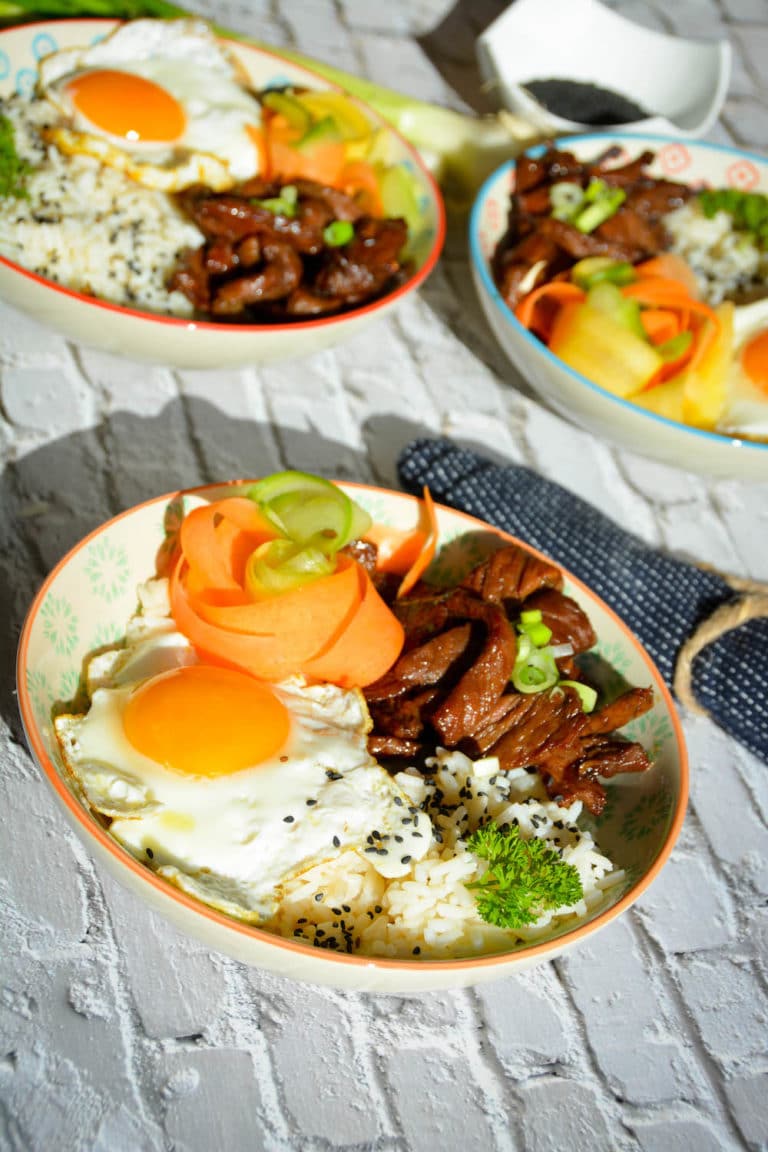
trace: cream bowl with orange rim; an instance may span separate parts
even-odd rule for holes
[[[743,434],[704,430],[653,412],[600,386],[567,364],[521,324],[502,298],[492,273],[492,256],[506,229],[516,163],[510,161],[495,171],[486,181],[474,201],[469,228],[470,255],[474,284],[487,321],[507,357],[541,399],[558,414],[618,446],[705,475],[755,480],[768,478],[768,393],[749,383],[737,382],[736,350],[740,340],[754,336],[755,325],[768,331],[768,298],[736,310],[733,379],[733,420],[746,419]],[[608,132],[559,139],[554,146],[574,153],[580,160],[593,161],[615,145],[621,151],[616,163],[626,163],[648,149],[656,155],[649,172],[654,176],[698,186],[762,192],[768,191],[768,160],[735,148],[705,142],[677,141],[662,136]],[[748,390],[749,402],[740,397]]]
[[[136,21],[131,24],[93,19],[47,22],[0,30],[0,112],[12,119],[16,142],[23,127],[34,199],[0,195],[0,298],[71,339],[131,358],[184,368],[213,368],[305,356],[350,338],[367,324],[390,311],[422,284],[438,260],[445,234],[444,206],[438,188],[415,150],[372,110],[349,96],[338,105],[338,90],[319,76],[273,53],[233,40],[218,40],[198,21]],[[342,137],[344,172],[358,175],[361,189],[378,173],[378,206],[406,219],[409,235],[400,255],[402,271],[377,294],[346,311],[254,322],[225,322],[197,309],[179,290],[167,294],[166,283],[182,252],[200,245],[203,235],[179,210],[171,197],[194,181],[225,192],[228,173],[242,182],[258,174],[265,155],[257,123],[262,111],[255,93],[273,88],[278,95],[285,90],[312,90],[313,110],[307,135],[331,124]],[[122,115],[125,107],[140,108],[136,93],[127,97],[121,88],[128,73],[131,85],[146,88],[147,124],[134,130]],[[174,135],[184,124],[180,148],[150,139],[137,159],[131,151],[131,138],[141,132]],[[34,130],[14,119],[37,92]],[[111,33],[130,34],[120,52],[104,46]],[[274,278],[263,253],[257,271],[264,269],[272,291]],[[85,112],[109,125],[91,130]],[[183,25],[191,31],[175,33],[167,48],[168,29]],[[97,88],[93,76],[110,87],[106,94]]]
[[[124,512],[89,535],[58,564],[35,597],[24,625],[18,652],[17,679],[20,708],[29,747],[62,812],[100,866],[181,930],[240,960],[302,981],[395,994],[467,985],[498,978],[566,952],[625,912],[659,874],[680,832],[687,801],[687,757],[680,725],[669,693],[651,659],[616,615],[579,581],[565,573],[565,590],[588,614],[599,640],[586,656],[588,677],[610,698],[632,686],[652,688],[653,708],[627,725],[622,734],[644,746],[652,765],[644,772],[625,774],[606,782],[608,801],[600,817],[578,816],[579,827],[614,866],[607,882],[583,913],[557,918],[539,933],[474,954],[419,956],[419,945],[395,956],[315,947],[296,930],[282,936],[258,927],[259,916],[231,915],[238,884],[222,879],[216,898],[198,899],[193,881],[157,871],[158,853],[146,849],[157,841],[129,827],[135,808],[136,781],[127,772],[117,779],[104,773],[111,757],[110,745],[80,744],[90,761],[83,774],[72,774],[53,720],[79,709],[71,703],[82,688],[83,661],[97,653],[91,669],[120,642],[137,607],[137,589],[152,576],[175,543],[181,519],[189,509],[245,492],[248,481],[164,495]],[[426,577],[438,585],[451,585],[509,537],[465,514],[441,506],[437,508],[439,546]],[[380,833],[397,812],[410,853],[432,851],[433,842],[415,840],[421,780],[377,776],[383,769],[366,765],[360,796],[381,811],[376,837],[364,836],[347,860],[354,864],[376,848]],[[296,812],[300,836],[315,834],[300,819],[318,800],[306,791],[300,759],[283,755],[258,769],[268,777],[280,829],[289,827],[281,807]],[[421,523],[421,502],[402,493],[343,483],[340,487],[379,524],[407,532]],[[186,816],[174,800],[171,812],[151,812],[161,793],[150,786],[149,818],[175,831],[204,809],[206,827],[218,821],[193,764],[181,783]],[[309,754],[316,773],[319,762],[330,781],[341,779],[360,745],[360,728],[349,722],[351,704],[347,698],[345,725],[350,739]],[[248,842],[249,794],[240,786],[227,795],[234,846]],[[284,739],[279,715],[265,713],[267,754]],[[216,866],[201,870],[227,878],[232,844],[222,841]],[[109,818],[95,813],[93,801],[106,781],[109,794]],[[195,744],[179,733],[173,759],[195,754]],[[310,718],[309,729],[336,730],[337,718]],[[291,714],[291,723],[301,736],[308,711]],[[484,763],[484,789],[493,777],[493,764]],[[225,787],[248,776],[240,771],[223,782]],[[401,793],[391,806],[393,779]],[[172,852],[164,859],[178,864],[181,854]],[[336,818],[330,804],[323,819]],[[333,909],[337,924],[345,909]],[[194,707],[188,727],[196,725]]]

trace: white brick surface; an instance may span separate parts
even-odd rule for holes
[[[682,837],[666,869],[633,910],[561,960],[477,989],[401,998],[306,987],[242,965],[181,935],[100,871],[69,831],[24,747],[13,691],[15,647],[23,615],[41,579],[64,552],[100,522],[141,499],[182,486],[294,467],[395,486],[397,453],[412,435],[442,433],[528,465],[579,492],[651,544],[758,579],[768,579],[768,485],[705,480],[612,448],[542,408],[504,358],[480,312],[468,271],[464,221],[453,221],[443,259],[420,293],[348,344],[302,361],[216,372],[172,372],[75,346],[0,304],[0,835],[0,1152],[523,1152],[717,1152],[768,1151],[768,775],[764,766],[703,719],[684,716],[692,769],[691,805]],[[195,0],[192,8],[275,45],[288,44],[407,92],[460,108],[473,94],[473,38],[504,6],[503,0],[453,4],[449,0]],[[611,0],[611,7],[650,27],[700,37],[729,35],[735,56],[729,100],[710,138],[768,149],[768,11],[765,0]]]

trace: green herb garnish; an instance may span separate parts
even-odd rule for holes
[[[465,886],[478,891],[477,904],[479,915],[487,922],[502,928],[516,929],[533,923],[546,911],[575,904],[583,897],[583,890],[577,869],[561,859],[560,855],[540,838],[523,839],[517,826],[500,827],[491,823],[476,830],[467,841],[468,850],[489,864],[479,880]]]
[[[281,215],[292,219],[297,215],[298,205],[298,190],[295,185],[289,184],[283,186],[278,197],[251,200],[252,204],[266,209],[276,215]]]
[[[724,211],[732,217],[734,226],[738,230],[752,234],[759,246],[768,249],[768,196],[763,193],[744,191],[734,188],[701,191],[696,198],[706,218],[712,218],[720,211]]]
[[[337,247],[342,246],[350,242],[354,236],[354,228],[352,222],[345,220],[333,220],[323,229],[323,238],[326,244],[331,247]]]
[[[31,170],[29,163],[19,157],[16,149],[14,127],[10,120],[5,115],[0,115],[0,197],[27,198],[26,178]]]

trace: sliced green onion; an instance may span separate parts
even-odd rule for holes
[[[514,666],[511,679],[514,686],[520,693],[529,694],[542,691],[557,685],[559,677],[559,673],[554,659],[548,649],[538,649],[534,648],[528,654],[524,661],[517,660]]]
[[[570,221],[581,233],[590,233],[616,213],[626,198],[626,191],[621,188],[611,188],[602,181],[591,181],[584,197],[586,204]]]
[[[542,612],[537,609],[521,611],[517,628],[519,635],[528,637],[531,643],[538,648],[543,648],[548,644],[552,636],[552,632],[543,621]]]
[[[354,227],[351,221],[345,220],[333,220],[323,229],[323,239],[326,244],[331,247],[338,247],[347,244],[354,236]]]
[[[585,194],[584,190],[579,183],[564,181],[553,184],[549,191],[551,210],[551,214],[555,219],[568,222],[583,203]]]
[[[588,257],[576,263],[571,270],[571,278],[573,282],[586,291],[602,282],[608,282],[617,286],[621,286],[634,282],[636,278],[636,273],[633,266],[627,262],[614,260],[609,257]]]
[[[295,185],[288,184],[283,187],[279,197],[251,200],[253,204],[264,208],[277,215],[281,215],[292,218],[297,214],[298,190]]]
[[[548,645],[552,637],[552,631],[546,624],[540,622],[535,624],[524,625],[525,632],[530,638],[534,646],[538,648],[543,648]]]
[[[581,699],[582,709],[585,713],[591,713],[595,706],[597,699],[597,693],[595,689],[583,682],[570,680],[560,680],[558,687],[569,687],[573,689]]]
[[[533,649],[533,644],[530,637],[524,633],[519,635],[517,641],[516,664],[523,664],[527,661],[528,657]]]

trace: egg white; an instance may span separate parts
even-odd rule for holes
[[[199,182],[219,191],[260,173],[262,156],[247,129],[261,126],[261,109],[258,100],[247,90],[237,68],[204,22],[196,20],[169,21],[145,19],[123,24],[105,39],[89,47],[66,49],[49,55],[39,64],[38,93],[58,111],[58,121],[46,130],[46,138],[66,154],[83,154],[124,172],[127,176],[148,187],[171,193]],[[174,142],[131,142],[107,132],[87,120],[74,105],[67,92],[67,85],[80,74],[97,69],[111,69],[136,75],[154,82],[171,94],[183,109],[187,120],[183,134]]]
[[[734,310],[734,345],[729,371],[725,406],[718,425],[719,430],[728,434],[768,439],[768,395],[748,378],[741,364],[741,354],[746,343],[760,332],[768,329],[768,297],[748,305],[738,306]]]
[[[139,753],[124,735],[123,720],[126,703],[139,684],[172,668],[197,662],[195,651],[166,616],[151,617],[143,629],[132,621],[133,643],[93,657],[86,672],[92,705],[86,714],[59,716],[54,723],[64,760],[90,808],[110,819],[109,832],[135,857],[181,889],[226,913],[256,924],[271,917],[279,905],[283,885],[302,872],[351,849],[361,852],[385,878],[407,874],[411,861],[423,858],[432,843],[432,824],[366,750],[371,721],[362,693],[293,678],[274,688],[292,719],[288,741],[275,755],[255,766],[229,775],[200,778],[173,771]]]

